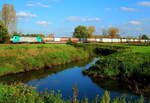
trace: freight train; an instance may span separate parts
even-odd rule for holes
[[[28,37],[18,36],[14,36],[9,40],[13,43],[67,43],[69,41],[76,43],[80,42],[83,43],[150,43],[150,40],[132,39],[118,38],[79,38],[81,39],[77,38],[61,37],[62,38],[48,37]]]

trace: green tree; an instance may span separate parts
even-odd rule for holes
[[[80,38],[87,38],[91,35],[88,33],[87,27],[85,26],[81,26],[81,25],[77,27],[76,27],[73,34],[73,37]]]
[[[0,43],[7,43],[9,41],[9,37],[7,28],[5,26],[1,20],[0,22]]]
[[[149,37],[148,36],[144,34],[145,35],[141,35],[140,38],[141,39],[149,39]]]
[[[110,37],[114,38],[119,37],[118,33],[119,35],[119,29],[114,27],[112,27],[108,29],[108,33],[110,36]]]
[[[88,32],[90,37],[92,37],[94,32],[96,31],[95,26],[89,26],[87,29]]]

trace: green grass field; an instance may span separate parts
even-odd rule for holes
[[[133,52],[142,53],[150,53],[150,46],[133,46],[129,47],[131,48]]]
[[[22,45],[0,45],[0,76],[7,74],[14,73],[23,72],[32,70],[36,70],[48,67],[51,67],[56,65],[60,65],[83,59],[89,57],[89,54],[83,50],[82,49],[78,49],[70,45],[62,44],[24,44]]]

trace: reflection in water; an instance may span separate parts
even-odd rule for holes
[[[36,71],[31,71],[23,73],[14,74],[1,77],[0,79],[0,83],[7,84],[12,84],[17,83],[15,84],[20,83],[26,83],[32,80],[38,80],[43,78],[47,78],[45,77],[52,75],[56,75],[58,73],[71,68],[76,67],[74,66],[82,67],[86,65],[91,61],[92,61],[92,58],[88,58],[90,59],[86,59],[79,62],[73,63],[75,62],[68,64],[64,65],[55,67],[48,69],[43,69]]]
[[[52,68],[48,69],[44,69],[39,71],[33,71],[25,73],[22,73],[14,75],[5,76],[0,78],[0,82],[3,83],[11,84],[15,82],[18,83],[24,83],[30,86],[34,86],[37,87],[37,91],[45,91],[45,89],[52,90],[60,90],[63,95],[63,98],[66,99],[70,99],[72,95],[72,88],[75,84],[78,87],[79,91],[79,99],[83,99],[84,97],[88,97],[90,100],[98,94],[101,95],[105,92],[103,91],[109,90],[111,93],[111,97],[120,96],[120,95],[133,96],[136,98],[140,97],[139,96],[135,96],[136,93],[127,87],[127,85],[126,85],[120,81],[108,80],[100,79],[96,79],[86,76],[83,75],[82,72],[84,69],[88,69],[91,65],[95,64],[95,62],[99,59],[95,58],[93,59],[89,59],[74,63],[62,66]]]
[[[131,94],[135,94],[140,96],[142,95],[147,97],[150,98],[150,83],[146,84],[142,84],[138,82],[133,81],[131,85],[131,83],[124,82],[126,81],[118,80],[111,80],[99,78],[92,78],[91,76],[91,81],[92,79],[93,83],[97,84],[100,88],[102,88],[106,90],[112,91],[116,91],[122,93]]]

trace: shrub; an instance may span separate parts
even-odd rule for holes
[[[2,21],[0,21],[0,43],[7,43],[9,40],[8,30],[7,29],[4,25]]]

